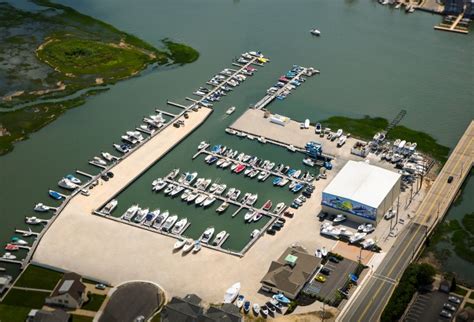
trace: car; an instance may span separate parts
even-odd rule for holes
[[[319,275],[319,274],[315,277],[315,281],[316,280],[319,282],[323,283],[327,280],[326,279],[323,275]]]
[[[333,256],[331,256],[327,259],[330,261],[334,263],[339,263],[340,261],[340,260]]]
[[[320,270],[320,273],[325,275],[328,276],[329,276],[331,271],[327,268],[326,267],[322,267]]]
[[[113,178],[114,176],[113,172],[110,171],[105,174],[110,178]]]
[[[445,309],[453,312],[457,310],[457,308],[453,305],[448,303],[444,303],[443,308]]]
[[[349,297],[349,294],[347,290],[343,288],[339,288],[338,290],[341,294],[347,298]]]
[[[96,284],[95,287],[97,289],[101,290],[105,290],[107,286],[105,284],[99,283],[100,284]]]
[[[449,301],[456,304],[460,304],[461,302],[461,301],[458,297],[454,296],[449,296],[448,298],[448,302]]]
[[[453,176],[449,176],[447,180],[448,183],[451,183],[453,180]]]
[[[447,318],[452,318],[452,314],[449,312],[445,310],[443,310],[440,312],[440,316]]]
[[[101,177],[104,181],[108,181],[109,179],[109,178],[106,174],[102,174],[104,175],[101,175]]]

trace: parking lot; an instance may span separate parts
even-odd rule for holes
[[[357,266],[357,262],[348,259],[344,259],[338,263],[336,263],[329,261],[323,266],[330,271],[328,276],[321,273],[317,274],[324,276],[325,280],[323,283],[314,279],[306,286],[304,290],[308,293],[314,294],[324,298],[328,300],[333,300],[338,292],[337,290],[345,285],[348,279],[350,274],[354,272]]]
[[[431,291],[433,292],[418,293],[414,301],[409,308],[406,314],[404,321],[416,322],[423,321],[451,321],[453,318],[446,318],[441,316],[440,313],[443,309],[444,303],[448,303],[452,305],[457,308],[457,305],[448,301],[448,294],[438,291]],[[457,311],[453,312],[446,310],[454,316]]]

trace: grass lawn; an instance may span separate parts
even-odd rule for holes
[[[78,315],[71,315],[72,319],[71,321],[74,322],[92,322],[93,320],[93,318],[91,317],[82,316]]]
[[[467,290],[464,289],[459,287],[460,286],[456,286],[456,290],[455,288],[454,293],[455,293],[464,297],[467,293]]]
[[[15,306],[3,304],[0,304],[0,321],[17,322],[24,322],[26,319],[31,308]]]
[[[89,297],[89,301],[82,306],[82,309],[86,310],[93,311],[97,312],[101,306],[106,297],[106,295],[94,294],[90,294]]]
[[[469,297],[470,299],[474,299],[474,291],[472,292],[471,293]]]
[[[40,289],[53,290],[59,280],[62,278],[63,274],[55,271],[32,265],[29,265],[23,273],[20,278],[16,283],[15,286],[20,287],[27,287]]]
[[[31,291],[15,289],[11,289],[8,294],[5,298],[2,303],[7,305],[20,306],[30,308],[35,308],[37,309],[42,307],[44,303],[45,298],[49,296],[49,293],[36,291]]]

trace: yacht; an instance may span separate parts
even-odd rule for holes
[[[212,237],[214,233],[215,229],[214,227],[208,227],[201,236],[200,239],[203,243],[208,243]]]
[[[35,211],[38,212],[46,212],[50,210],[50,207],[47,206],[42,203],[37,203],[34,208]]]
[[[73,183],[77,185],[80,185],[82,183],[81,180],[71,174],[69,174],[64,177]]]
[[[314,29],[310,29],[310,33],[315,36],[320,36],[321,34],[321,33],[318,29],[312,28]]]
[[[225,212],[229,206],[229,204],[225,202],[223,202],[216,210],[216,212],[221,213]]]
[[[254,216],[255,215],[255,211],[249,209],[245,215],[244,214],[244,219],[246,222],[250,222]]]
[[[357,233],[353,235],[353,236],[349,238],[349,243],[354,244],[352,243],[356,243],[362,240],[363,239],[367,236],[367,233],[363,233],[364,232],[360,233]]]
[[[188,196],[186,199],[187,202],[190,203],[192,202],[198,197],[199,193],[194,191],[192,191]]]
[[[123,153],[124,154],[129,152],[130,150],[131,149],[127,146],[129,145],[124,144],[118,145],[120,144],[113,144],[114,148],[119,152]]]
[[[154,183],[152,190],[157,192],[162,190],[168,183],[164,180],[160,178],[161,179],[156,180]]]
[[[250,206],[254,205],[258,198],[258,194],[251,194],[247,199],[245,203]]]
[[[42,221],[36,217],[26,217],[25,220],[27,224],[36,225],[41,223]]]
[[[205,201],[208,196],[209,195],[207,195],[203,193],[202,194],[198,194],[200,195],[194,200],[196,206],[201,206],[204,201]]]
[[[226,114],[228,115],[232,114],[235,110],[236,108],[235,106],[231,106],[228,110],[227,108]]]
[[[225,132],[229,134],[234,135],[236,134],[236,131],[230,128],[226,128],[225,131]]]
[[[159,215],[160,213],[160,209],[155,209],[155,210],[149,213],[145,216],[145,219],[143,224],[148,227],[151,227],[153,223],[154,223],[156,219]]]
[[[183,186],[177,186],[168,194],[173,197],[178,195],[180,193],[185,189]]]
[[[140,208],[139,208],[138,204],[135,204],[128,208],[126,212],[122,215],[121,219],[126,220],[128,221],[132,219],[133,215],[134,217],[136,213],[137,213]]]
[[[185,182],[183,183],[190,185],[194,180],[197,177],[198,173],[196,172],[192,172],[194,173],[187,173],[185,180]]]
[[[177,215],[173,215],[168,217],[161,228],[164,231],[169,231],[171,228],[176,222],[178,218],[178,216]]]
[[[134,219],[132,220],[136,223],[142,223],[145,219],[145,218],[149,211],[149,208],[144,208],[146,209],[142,209],[138,210],[136,215]]]
[[[67,178],[63,178],[58,182],[58,186],[65,189],[69,190],[73,190],[77,188],[79,186],[68,179]]]
[[[116,207],[118,203],[119,202],[115,199],[112,199],[111,201],[106,204],[102,210],[102,213],[107,214],[107,215],[111,213]]]
[[[114,158],[110,153],[106,152],[101,152],[102,157],[106,160],[110,162],[114,160]]]
[[[195,243],[194,240],[190,239],[187,239],[183,247],[183,253],[187,253],[188,252],[192,249],[193,249]]]
[[[213,196],[209,196],[202,202],[202,206],[205,207],[207,207],[213,204],[216,200],[217,199]]]
[[[164,191],[164,194],[168,195],[169,194],[174,190],[176,186],[175,185],[170,183],[166,188]]]
[[[189,195],[192,191],[193,190],[187,189],[186,188],[181,196],[181,198],[183,201],[186,200]]]
[[[286,148],[291,152],[295,152],[296,150],[296,148],[292,145],[290,145]]]
[[[166,211],[159,214],[155,220],[152,226],[153,228],[158,229],[161,227],[168,217],[169,216],[169,212],[166,209]]]
[[[214,193],[217,195],[220,195],[226,190],[227,186],[226,184],[222,184],[218,186]]]
[[[174,226],[171,231],[174,234],[178,235],[182,233],[188,222],[188,219],[186,218],[182,218],[184,219],[180,219]]]
[[[224,230],[220,232],[219,232],[214,239],[212,243],[213,246],[217,246],[220,245],[227,234],[228,233]]]

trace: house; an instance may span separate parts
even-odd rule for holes
[[[194,321],[202,322],[241,322],[242,318],[239,310],[234,304],[224,304],[221,306],[212,306],[207,309],[207,312],[203,307],[201,298],[194,294],[190,294],[183,298],[173,297],[169,303],[164,307],[161,313],[161,322],[196,322]]]
[[[69,273],[65,273],[62,279],[58,284],[51,295],[45,299],[45,303],[49,305],[62,307],[70,309],[75,309],[80,308],[85,301],[87,301],[86,289],[85,285],[81,281],[81,276],[75,273],[71,272]]]
[[[295,299],[308,281],[314,276],[320,264],[321,259],[312,255],[307,253],[306,250],[299,246],[292,246],[287,249],[280,257],[277,261],[272,261],[268,271],[262,279],[261,282],[261,290],[273,293],[282,293],[290,299]]]
[[[29,313],[26,321],[29,322],[68,322],[70,319],[70,315],[66,312],[62,310],[59,310],[49,311],[33,309]]]

